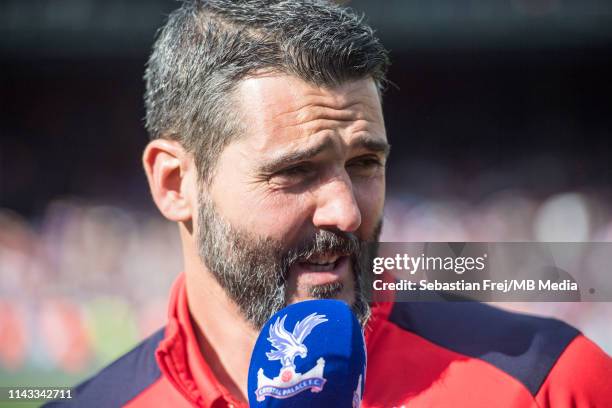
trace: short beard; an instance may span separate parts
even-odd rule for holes
[[[369,297],[370,293],[366,273],[376,255],[378,239],[381,227],[380,221],[370,241],[359,240],[354,234],[325,230],[319,230],[311,237],[292,248],[284,248],[280,242],[268,238],[253,236],[234,228],[218,214],[213,204],[207,197],[201,196],[198,217],[199,224],[197,244],[200,257],[217,281],[239,308],[244,317],[255,329],[260,330],[268,319],[286,305],[287,297],[287,282],[290,266],[317,253],[349,254],[352,262],[355,291],[352,309],[360,323],[365,326],[370,315]],[[309,288],[312,298],[321,299],[335,298],[342,292],[343,284],[338,282]]]

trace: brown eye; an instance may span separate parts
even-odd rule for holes
[[[297,176],[310,174],[312,171],[312,169],[305,165],[301,165],[297,166],[291,167],[290,168],[282,170],[276,174],[279,174],[291,176]]]
[[[347,169],[352,173],[361,176],[366,176],[375,174],[380,168],[385,167],[381,160],[376,157],[364,157],[362,158],[354,159],[347,164]]]
[[[382,165],[382,163],[377,159],[361,159],[363,160],[359,160],[354,164],[362,167],[377,167]]]
[[[273,174],[271,178],[271,182],[281,185],[290,186],[299,184],[307,182],[314,178],[316,174],[316,169],[312,165],[308,164],[301,164],[293,166],[280,170]]]

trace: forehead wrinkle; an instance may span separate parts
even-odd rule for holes
[[[380,139],[377,136],[383,135],[381,141],[386,142],[386,137],[384,137],[384,128],[380,129],[377,123],[368,121],[364,119],[354,121],[340,122],[332,120],[322,119],[315,119],[310,122],[288,126],[284,126],[278,125],[273,128],[272,133],[276,134],[277,138],[265,138],[255,145],[251,145],[251,149],[268,157],[267,150],[271,147],[276,147],[282,152],[307,150],[314,145],[319,144],[318,140],[325,139],[325,148],[335,147],[334,151],[341,147],[334,141],[339,137],[338,141],[341,145],[352,146],[352,141],[347,143],[343,140],[347,135],[349,140],[354,138],[358,140],[366,139],[371,140]],[[318,150],[317,154],[322,152]]]
[[[345,131],[347,135],[352,135],[352,138],[358,138],[362,136],[387,142],[387,137],[385,128],[384,123],[380,123],[375,121],[369,121],[361,120],[357,121],[346,127]]]
[[[238,102],[245,111],[245,131],[252,136],[244,140],[248,145],[247,150],[266,156],[278,148],[287,149],[311,146],[327,133],[343,138],[360,133],[369,133],[373,135],[381,135],[386,141],[379,95],[371,92],[371,87],[363,80],[333,88],[313,87],[296,78],[274,78],[253,79],[245,81],[238,93],[241,94]],[[258,105],[261,109],[249,109]]]
[[[289,141],[312,136],[325,132],[338,132],[342,135],[364,132],[367,133],[376,132],[377,126],[375,118],[370,119],[365,112],[356,112],[340,111],[325,109],[317,109],[318,113],[309,108],[310,112],[306,113],[301,120],[294,118],[289,124],[287,120],[283,123],[270,123],[272,131],[287,138]]]
[[[337,105],[329,104],[324,101],[317,101],[315,102],[308,102],[298,108],[278,113],[273,119],[283,126],[288,127],[293,127],[298,126],[321,119],[342,122],[350,122],[362,119],[367,120],[375,120],[367,114],[370,110],[377,111],[361,101],[351,102],[347,104]]]
[[[328,134],[338,136],[342,139],[354,137],[352,135],[363,133],[367,134],[374,133],[375,125],[365,120],[339,122],[334,120],[322,119],[317,119],[303,124],[297,125],[293,128],[299,135],[299,137],[292,140],[298,140],[306,138],[315,137],[320,134]],[[285,128],[286,132],[289,128]]]

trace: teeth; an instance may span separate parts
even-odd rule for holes
[[[321,265],[326,265],[335,263],[339,258],[339,256],[337,255],[327,255],[323,254],[325,255],[316,255],[308,259],[307,262],[312,264]]]

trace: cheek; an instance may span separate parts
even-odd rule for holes
[[[302,194],[289,194],[273,193],[260,196],[249,202],[244,210],[245,218],[249,229],[256,234],[274,239],[285,243],[292,242],[300,236],[303,231],[304,225],[308,224],[310,212],[309,199],[308,195]]]
[[[354,183],[354,190],[355,198],[360,209],[362,218],[362,222],[360,229],[364,238],[369,237],[373,232],[378,223],[382,217],[385,198],[385,182],[384,175],[378,178],[371,179],[366,182],[358,183]]]
[[[245,164],[247,160],[236,150],[235,146],[230,145],[223,153],[218,163],[217,174],[210,190],[217,209],[221,216],[234,227],[253,235],[265,238],[269,238],[279,241],[291,240],[295,233],[296,237],[306,219],[309,199],[303,194],[286,194],[271,191],[262,183],[247,183],[249,169]]]

